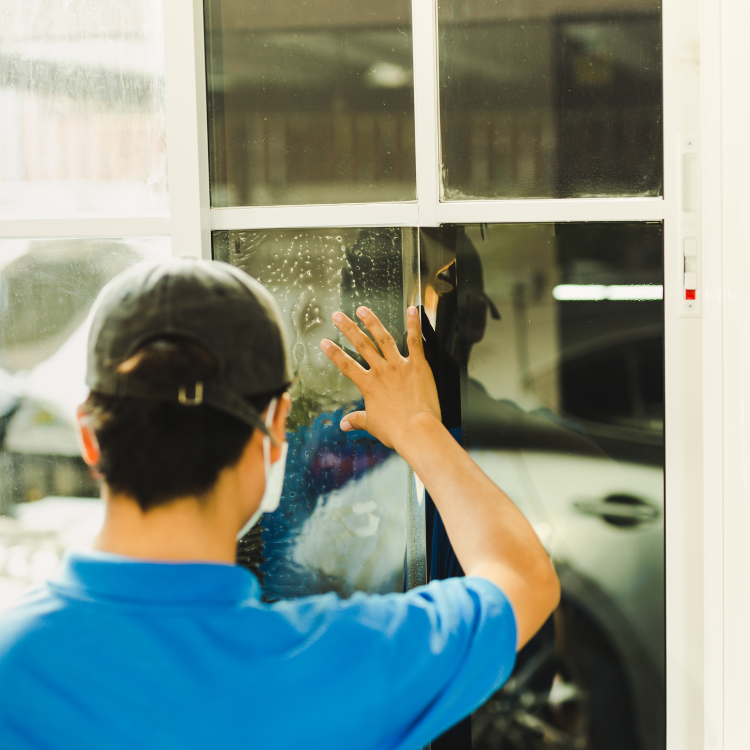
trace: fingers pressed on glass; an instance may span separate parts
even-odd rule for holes
[[[341,312],[338,312],[333,315],[333,322],[351,343],[353,347],[367,362],[372,367],[376,362],[382,358],[380,353],[370,338],[362,332],[354,322]]]
[[[424,355],[424,350],[420,323],[418,311],[416,307],[410,306],[407,312],[407,343],[409,355]]]
[[[321,340],[321,347],[325,353],[336,366],[343,375],[348,378],[361,389],[362,379],[368,372],[349,356],[338,346],[328,339]]]
[[[392,336],[374,313],[364,306],[357,309],[357,316],[362,320],[386,359],[400,355],[398,348]]]

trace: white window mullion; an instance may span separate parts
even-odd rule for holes
[[[591,199],[540,199],[461,201],[441,202],[437,209],[438,224],[493,223],[539,223],[600,221],[604,222],[627,221],[660,221],[664,219],[664,200],[660,198],[595,198]]]
[[[210,225],[212,231],[225,230],[337,227],[359,227],[378,226],[403,227],[419,225],[419,205],[415,202],[409,203],[384,203],[328,205],[250,207],[212,209],[210,213]]]
[[[164,22],[167,147],[173,254],[207,258],[211,258],[211,245],[209,215],[208,141],[203,4],[202,0],[163,0]]]
[[[603,222],[662,221],[665,216],[665,201],[660,198],[614,198],[610,199],[560,199],[480,201],[468,201],[434,204],[434,219],[425,222],[424,203],[387,203],[227,208],[211,209],[210,214],[211,231],[250,229],[389,226],[434,226],[438,224],[505,223],[538,223],[599,221]]]
[[[438,226],[439,220],[437,214],[440,194],[441,167],[439,157],[439,92],[437,52],[437,0],[412,0],[413,65],[417,194],[419,210],[419,226]]]

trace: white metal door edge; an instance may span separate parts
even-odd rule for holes
[[[702,325],[700,317],[684,317],[685,293],[683,286],[683,227],[685,223],[682,196],[681,153],[683,132],[700,130],[700,81],[698,73],[699,17],[699,0],[663,0],[664,140],[665,193],[664,197],[665,351],[665,491],[667,694],[667,750],[698,750],[703,747],[703,559],[702,428]]]

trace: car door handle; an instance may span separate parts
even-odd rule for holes
[[[631,527],[655,521],[660,517],[660,510],[640,498],[630,495],[618,494],[609,496],[600,501],[580,501],[573,503],[576,509],[585,514],[598,516],[611,525],[622,527]]]

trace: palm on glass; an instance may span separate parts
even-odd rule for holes
[[[353,412],[343,418],[341,425],[342,430],[365,430],[388,447],[399,450],[409,434],[410,428],[422,419],[436,417],[440,422],[440,408],[434,379],[424,354],[419,316],[415,307],[410,307],[407,316],[407,335],[408,357],[402,356],[393,338],[374,313],[362,306],[356,312],[373,338],[366,336],[353,321],[341,312],[333,314],[333,322],[349,341],[355,350],[369,365],[369,371],[356,362],[328,338],[321,341],[321,347],[342,374],[351,380],[363,394],[366,409]]]

